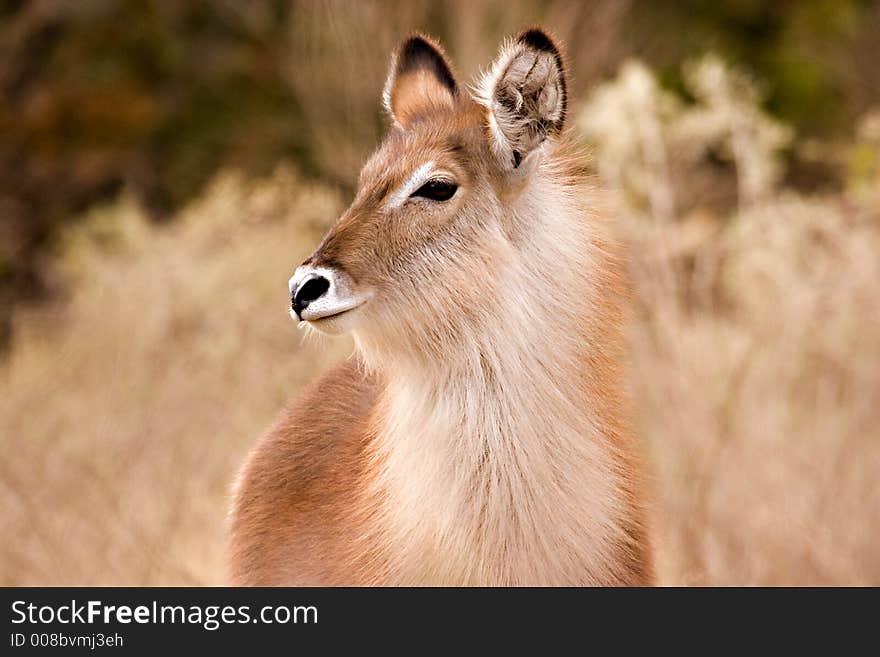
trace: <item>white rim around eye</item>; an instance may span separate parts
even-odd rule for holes
[[[400,207],[410,198],[411,194],[422,186],[426,181],[440,173],[434,169],[435,165],[435,161],[430,161],[423,164],[413,171],[413,172],[390,198],[386,206],[390,209],[395,209]]]
[[[445,202],[450,200],[458,193],[459,185],[452,180],[444,178],[432,177],[426,181],[422,186],[412,192],[409,200],[423,199],[436,202]],[[443,188],[441,193],[432,196],[426,188],[433,184],[437,184]],[[444,196],[442,192],[450,192],[448,196]]]

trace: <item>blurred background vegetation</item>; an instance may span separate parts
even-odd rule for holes
[[[253,176],[263,175],[284,159],[296,161],[303,175],[325,180],[349,192],[363,155],[375,145],[385,123],[375,99],[385,73],[385,57],[399,38],[413,28],[425,30],[446,44],[467,76],[491,59],[497,41],[533,21],[549,24],[567,44],[572,65],[575,96],[615,72],[622,61],[634,57],[650,62],[665,87],[687,96],[680,74],[682,61],[709,50],[752,73],[766,85],[764,108],[803,135],[829,145],[850,139],[855,119],[879,101],[880,67],[876,66],[880,8],[873,0],[809,0],[774,2],[755,0],[597,0],[590,2],[419,0],[404,3],[291,0],[182,0],[171,2],[156,0],[8,0],[0,5],[0,340],[8,340],[10,305],[19,300],[43,296],[58,286],[46,259],[61,228],[91,204],[130,188],[155,219],[167,218],[200,191],[219,169],[236,167]],[[791,181],[803,187],[841,186],[847,174],[842,162],[823,148],[823,158],[789,152]]]
[[[157,584],[222,582],[223,518],[229,485],[244,454],[284,401],[351,345],[300,345],[286,312],[286,279],[350,199],[358,169],[388,125],[378,101],[392,48],[415,28],[440,38],[466,80],[490,63],[501,40],[533,22],[548,26],[565,42],[572,71],[572,133],[589,148],[596,173],[618,194],[619,234],[631,247],[636,309],[633,331],[634,397],[640,435],[655,474],[662,581],[679,584],[880,584],[880,119],[880,0],[639,0],[547,1],[416,0],[412,2],[236,0],[37,0],[0,2],[0,434],[1,584]]]

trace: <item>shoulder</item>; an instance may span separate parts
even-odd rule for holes
[[[274,424],[253,449],[245,465],[242,479],[268,477],[275,480],[284,479],[288,485],[296,484],[296,475],[305,476],[315,469],[365,422],[378,394],[378,383],[375,377],[368,374],[356,359],[348,359],[336,365],[317,380],[309,385],[285,407]]]
[[[323,436],[329,441],[338,436],[341,428],[346,428],[369,412],[378,394],[378,381],[375,376],[369,374],[357,358],[349,358],[336,365],[307,387],[284,408],[271,433],[282,434],[286,440],[296,435]]]
[[[285,546],[296,546],[301,541],[316,540],[324,525],[331,522],[351,493],[365,443],[368,418],[379,391],[378,379],[364,371],[361,364],[352,359],[340,363],[304,389],[282,412],[272,427],[260,440],[248,456],[236,483],[230,521],[233,577],[238,583],[260,581],[266,573],[280,573],[283,569],[282,562],[291,562]]]

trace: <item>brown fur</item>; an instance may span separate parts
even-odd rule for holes
[[[444,54],[421,35],[407,40],[393,63],[385,98],[396,124],[383,145],[365,166],[354,201],[304,265],[339,270],[372,300],[339,321],[356,336],[359,355],[333,369],[295,401],[253,451],[240,476],[232,514],[230,563],[236,584],[386,585],[391,584],[560,584],[647,585],[653,582],[652,554],[638,459],[625,412],[622,323],[629,296],[618,249],[607,235],[599,194],[583,175],[581,160],[558,135],[565,115],[565,81],[561,55],[550,37],[532,30],[506,46],[481,104],[459,92]],[[393,201],[414,171],[427,162],[457,183],[459,191],[447,202]],[[526,86],[505,75],[530,75],[541,73]],[[558,213],[577,215],[582,223],[569,223]],[[532,94],[516,104],[517,88]],[[549,258],[539,268],[530,258]],[[527,113],[544,113],[544,122]]]
[[[319,581],[331,584],[357,584],[348,573],[357,572],[341,556],[355,538],[350,509],[342,503],[356,499],[367,466],[364,461],[365,431],[369,411],[375,403],[378,389],[376,380],[359,370],[355,361],[349,360],[338,365],[305,390],[295,402],[291,403],[251,455],[241,478],[232,531],[235,538],[231,555],[237,584],[267,585],[280,583],[305,584]]]

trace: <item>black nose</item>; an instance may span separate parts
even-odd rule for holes
[[[307,275],[305,279],[299,283],[291,298],[291,307],[301,320],[301,312],[308,307],[310,303],[318,299],[328,290],[330,283],[326,278],[318,274],[313,273]]]

